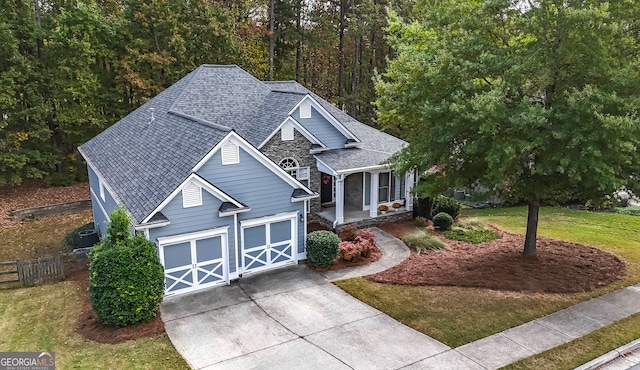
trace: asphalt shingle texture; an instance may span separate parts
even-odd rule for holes
[[[190,174],[193,167],[232,129],[256,147],[263,143],[286,118],[291,110],[309,93],[312,97],[362,142],[358,148],[332,150],[315,156],[337,171],[381,164],[407,143],[359,122],[294,81],[274,82],[262,82],[236,66],[202,65],[176,83],[79,148],[81,153],[106,184],[118,201],[126,205],[136,222],[140,223],[154,211]]]

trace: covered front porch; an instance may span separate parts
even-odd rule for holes
[[[336,223],[336,206],[323,207],[321,212],[316,214],[320,223],[328,227],[334,227],[339,228],[347,226],[365,227],[374,225],[379,223],[390,222],[412,218],[413,210],[408,210],[403,206],[396,211],[392,209],[384,214],[381,213],[375,217],[371,217],[369,210],[364,211],[351,206],[347,205],[343,212],[343,222],[339,224]]]
[[[385,165],[372,166],[367,168],[340,170],[335,170],[321,163],[318,167],[321,172],[322,180],[321,198],[322,208],[316,214],[320,222],[333,228],[348,225],[366,226],[391,220],[410,218],[412,214],[413,200],[411,192],[414,182],[414,174],[410,173],[399,175]],[[387,207],[386,211],[379,208]]]

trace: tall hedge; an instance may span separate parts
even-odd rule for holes
[[[100,322],[108,325],[125,326],[136,324],[156,316],[158,310],[163,299],[164,289],[164,271],[156,252],[155,244],[147,240],[141,235],[131,235],[129,231],[129,218],[124,209],[116,209],[110,216],[112,221],[108,229],[109,234],[99,243],[95,246],[90,254],[90,282],[89,289],[92,306]],[[124,218],[127,222],[123,223]]]

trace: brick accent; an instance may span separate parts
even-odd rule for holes
[[[310,167],[309,188],[320,195],[320,171],[318,171],[315,158],[309,152],[312,143],[296,130],[294,128],[294,140],[282,142],[280,132],[278,132],[260,149],[263,153],[277,164],[283,159],[288,157],[296,159],[301,167]],[[310,209],[312,215],[321,211],[319,197],[311,200]]]

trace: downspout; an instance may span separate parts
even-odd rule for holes
[[[238,231],[237,233],[238,218],[237,213],[234,213],[234,249],[235,257],[236,273],[240,278],[239,265],[238,258],[242,258],[238,255]]]

